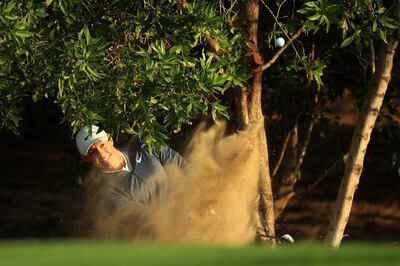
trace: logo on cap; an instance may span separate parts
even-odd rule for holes
[[[136,159],[136,162],[139,163],[142,161],[142,155],[140,152],[139,155]]]

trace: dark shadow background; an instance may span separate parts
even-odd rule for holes
[[[3,131],[0,136],[0,238],[54,238],[87,237],[91,235],[90,225],[87,221],[88,210],[84,203],[87,196],[84,184],[89,167],[81,161],[69,128],[66,124],[60,124],[61,114],[57,105],[48,100],[36,105],[26,100],[19,136]],[[399,148],[392,145],[382,132],[374,132],[367,154],[364,171],[356,194],[351,216],[346,232],[348,240],[366,240],[395,242],[400,240],[400,176],[391,166],[391,155],[393,150]],[[343,169],[343,163],[310,191],[294,198],[277,222],[277,234],[291,233],[297,240],[321,240],[325,234],[331,210],[335,201]],[[304,171],[298,183],[298,189],[306,188],[312,184],[314,180],[322,175],[337,159],[340,153],[348,149],[353,128],[337,126],[328,135],[320,136],[316,130],[304,163]],[[173,140],[172,146],[181,150],[188,139]],[[277,145],[270,143],[271,151]]]

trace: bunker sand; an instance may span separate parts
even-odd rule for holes
[[[207,129],[204,125],[199,126],[186,149],[185,157],[191,165],[190,169],[184,172],[171,164],[165,168],[169,177],[168,195],[164,198],[154,202],[150,205],[143,205],[136,203],[131,204],[112,217],[108,217],[101,213],[94,213],[96,233],[100,236],[149,239],[160,241],[167,241],[192,243],[243,244],[254,240],[256,223],[255,222],[257,191],[259,168],[258,137],[263,126],[261,122],[253,125],[241,132],[226,136],[224,122]]]

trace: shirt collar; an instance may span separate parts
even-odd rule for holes
[[[132,171],[132,167],[129,160],[126,155],[122,152],[118,151],[122,156],[124,160],[125,164],[121,170],[114,170],[110,171],[104,170],[100,170],[104,173],[114,173],[118,172],[123,171],[131,172]]]
[[[126,171],[130,172],[132,171],[132,167],[129,160],[125,154],[119,151],[120,153],[123,157],[125,164],[123,168],[122,167],[122,171]]]

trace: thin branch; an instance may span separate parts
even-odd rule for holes
[[[357,59],[359,63],[362,67],[364,70],[364,72],[366,68],[367,69],[369,63],[368,60],[363,58],[358,54],[354,51],[350,49],[349,48],[349,52],[353,54]]]
[[[228,8],[225,7],[224,2],[223,0],[220,0],[220,4],[219,2],[220,8],[220,9],[221,14],[223,10],[224,17],[226,20],[226,16],[227,17],[229,13],[234,12],[233,9],[237,4],[237,0],[230,0],[230,7]],[[235,15],[237,14],[235,11]]]
[[[289,41],[290,38],[283,27],[282,27],[277,18],[277,16],[278,14],[279,16],[279,9],[282,7],[280,6],[278,10],[278,11],[277,15],[276,15],[275,15],[265,2],[262,0],[261,1],[263,4],[267,9],[270,13],[271,15],[274,19],[276,23],[280,28],[281,30]],[[297,56],[300,58],[300,56],[296,49],[296,48],[293,44],[292,46]],[[274,25],[274,31],[275,29],[275,23]],[[285,1],[282,3],[283,4]]]
[[[266,63],[256,68],[252,71],[254,73],[261,72],[272,66],[282,53],[286,50],[288,46],[292,44],[293,41],[299,37],[302,32],[304,32],[305,29],[304,24],[286,43],[283,47],[280,48],[270,60]]]
[[[283,31],[283,29],[280,25],[278,21],[280,11],[283,5],[286,1],[287,0],[284,0],[279,4],[278,9],[276,13],[276,15],[274,15],[268,6],[263,2],[263,3],[267,8],[272,15],[274,17],[275,21],[273,28],[273,32],[275,32],[276,26],[277,24],[286,35],[285,31]]]
[[[286,150],[289,140],[295,129],[298,124],[299,119],[301,116],[303,112],[299,112],[294,120],[294,123],[293,127],[288,133],[282,145],[282,149],[281,149],[279,158],[274,168],[271,176],[274,177],[279,169],[282,162],[284,156],[286,152]]]
[[[281,152],[280,150],[279,158],[274,168],[271,176],[274,177],[277,173],[283,160],[284,156],[286,152],[287,146],[290,138],[293,132],[293,130],[291,130],[287,135],[282,145]]]
[[[371,75],[373,75],[375,71],[375,52],[373,40],[371,40],[373,39],[369,40],[370,56],[370,63]]]
[[[302,165],[303,161],[305,157],[306,152],[309,145],[312,133],[314,126],[314,119],[311,119],[309,126],[307,129],[307,133],[306,138],[303,144],[300,149],[299,158],[297,164],[296,169],[300,169]]]
[[[16,81],[21,80],[17,77],[15,76],[11,76],[5,75],[7,76],[0,76],[0,78],[11,81]]]
[[[293,1],[292,10],[292,19],[294,16],[295,10],[296,0]]]
[[[296,193],[296,196],[299,197],[311,191],[312,190],[319,184],[328,176],[333,172],[342,161],[343,160],[342,157],[341,157],[337,159],[325,173],[316,180],[309,186],[307,188],[303,189]]]
[[[277,11],[276,18],[280,17],[279,16],[280,11],[282,7],[287,0],[285,0],[281,2],[279,6]]]

